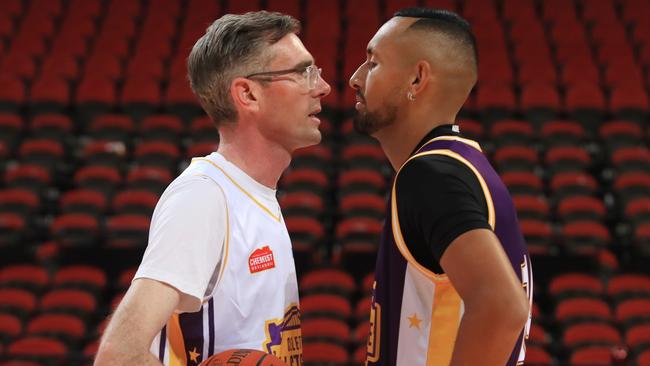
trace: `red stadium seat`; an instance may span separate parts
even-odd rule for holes
[[[40,309],[44,312],[63,312],[70,313],[82,316],[88,316],[93,314],[97,308],[97,303],[94,295],[86,291],[75,289],[54,289],[44,294],[40,301]]]
[[[0,90],[0,109],[7,111],[18,111],[19,107],[25,103],[27,99],[26,96],[27,95],[24,82],[17,75],[3,74],[0,77],[0,82],[3,86]]]
[[[609,282],[607,286],[607,293],[612,299],[621,300],[632,298],[641,297],[645,298],[650,297],[650,276],[641,274],[620,274],[613,277]]]
[[[32,191],[20,188],[0,189],[0,212],[13,213],[26,217],[28,217],[34,213],[41,209],[41,201],[39,195],[38,195]]]
[[[561,200],[558,204],[557,212],[559,217],[565,222],[579,220],[587,220],[602,221],[605,219],[606,209],[604,204],[601,199],[589,196],[570,196]]]
[[[88,128],[91,136],[99,140],[128,142],[135,130],[135,123],[129,116],[116,114],[104,114],[98,116],[91,120]]]
[[[569,297],[583,297],[588,296],[596,298],[599,298],[605,294],[605,287],[602,281],[598,278],[596,276],[584,273],[565,273],[567,274],[559,275],[552,279],[549,285],[549,294],[557,299],[561,299]]]
[[[618,172],[623,173],[635,171],[650,171],[650,151],[647,147],[622,147],[615,150],[611,157],[611,162]]]
[[[108,217],[106,225],[107,237],[107,246],[115,248],[143,248],[147,245],[150,225],[150,216],[133,214],[125,214]]]
[[[208,141],[204,142],[198,142],[194,143],[187,147],[185,156],[187,160],[191,160],[193,158],[206,156],[218,150],[218,146],[219,146],[218,142],[211,142]]]
[[[22,288],[36,292],[39,292],[47,286],[50,281],[50,277],[46,269],[42,266],[27,264],[13,264],[5,267],[0,270],[0,287],[9,287]]]
[[[175,169],[180,157],[180,152],[177,144],[161,140],[157,140],[155,141],[143,142],[137,145],[134,152],[135,161],[144,166],[150,166],[176,170]]]
[[[526,352],[526,356],[525,361],[527,365],[536,366],[549,366],[553,364],[553,360],[548,352],[542,348],[537,346],[527,346]]]
[[[149,166],[143,166],[141,167],[136,167],[129,172],[126,179],[128,187],[134,189],[142,189],[151,191],[160,195],[173,179],[171,174],[168,170],[161,168]]]
[[[582,172],[563,172],[555,175],[551,178],[550,185],[551,191],[554,196],[559,199],[569,195],[591,195],[595,193],[598,187],[598,184],[592,175]]]
[[[636,353],[646,350],[650,349],[650,324],[646,323],[631,326],[625,333],[625,342],[628,347]]]
[[[526,218],[522,218],[519,222],[522,233],[528,245],[529,251],[533,254],[549,254],[555,250],[553,234],[553,230],[549,222],[537,219]]]
[[[117,193],[113,199],[112,206],[114,212],[122,214],[132,214],[151,215],[158,201],[159,197],[157,194],[144,190],[124,190]]]
[[[23,318],[32,314],[36,308],[36,297],[32,292],[24,289],[12,288],[0,288],[0,310],[16,314]]]
[[[529,171],[525,172],[521,171],[506,172],[500,175],[502,180],[512,194],[538,194],[542,192],[543,186],[542,180],[535,174]]]
[[[300,281],[300,287],[307,293],[333,293],[347,296],[353,293],[355,289],[355,284],[352,276],[342,270],[334,268],[325,268],[321,269],[315,269],[305,274]]]
[[[530,218],[535,219],[544,220],[548,218],[550,211],[550,207],[546,197],[539,195],[515,195],[512,197],[519,219],[526,219]]]
[[[51,182],[51,176],[50,172],[41,166],[32,164],[23,164],[11,167],[5,171],[5,182],[8,187],[17,187],[34,191],[36,193],[42,192]]]
[[[325,341],[335,344],[345,345],[350,338],[351,334],[351,331],[347,322],[330,317],[315,316],[313,317],[304,316],[307,314],[302,314],[301,325],[302,336],[305,344],[310,343],[314,340]]]
[[[99,292],[103,290],[107,284],[107,277],[103,270],[100,268],[88,265],[70,265],[59,269],[54,275],[53,282],[54,286],[59,287],[66,287],[79,288],[96,292]]]
[[[303,341],[303,352],[305,364],[346,364],[349,360],[349,356],[345,347],[339,344],[331,342],[315,341]]]
[[[586,132],[583,126],[578,121],[564,120],[556,120],[552,121],[549,121],[543,124],[540,132],[540,136],[546,146],[567,145],[577,145],[587,138]]]
[[[79,340],[85,336],[86,330],[85,324],[79,317],[69,314],[60,313],[60,314],[51,313],[39,315],[29,321],[27,325],[27,334],[33,336],[52,336],[66,342]]]
[[[555,319],[559,322],[565,325],[587,321],[609,322],[613,320],[612,312],[609,306],[604,300],[592,298],[569,298],[559,302],[555,310]]]
[[[60,215],[54,219],[50,227],[50,231],[53,238],[60,244],[64,246],[88,246],[95,245],[99,235],[100,231],[99,223],[96,217],[90,215],[79,213],[72,213]]]
[[[621,301],[616,305],[615,312],[615,318],[618,323],[628,327],[637,323],[648,322],[650,319],[650,299],[646,298],[633,298]]]
[[[581,253],[592,254],[597,252],[601,249],[607,247],[611,242],[611,236],[606,226],[600,222],[594,221],[583,221],[579,220],[565,224],[562,229],[562,236],[564,239],[564,245],[567,250],[576,253]]]
[[[382,218],[385,216],[386,208],[386,203],[383,197],[379,195],[367,193],[362,193],[352,194],[352,193],[341,197],[339,211],[343,217],[352,217],[365,216],[377,218]]]
[[[10,343],[7,349],[7,354],[13,358],[20,358],[27,357],[31,358],[35,357],[40,359],[58,362],[65,358],[69,348],[62,342],[58,340],[41,336],[25,336],[27,337],[20,338]]]
[[[315,293],[311,294],[306,294],[301,297],[300,302],[301,314],[305,317],[331,317],[345,321],[346,321],[352,316],[352,309],[349,301],[346,296],[329,293]]]
[[[0,313],[0,339],[14,339],[19,337],[23,332],[23,324],[20,318],[14,314],[4,313]]]
[[[281,182],[285,189],[294,191],[299,190],[305,190],[317,193],[323,192],[328,185],[328,176],[321,170],[309,168],[301,168],[303,169],[289,170],[283,174]]]
[[[524,120],[507,119],[494,122],[491,129],[490,134],[491,138],[499,145],[513,144],[516,145],[528,144],[534,137],[534,131],[532,125],[528,122]]]
[[[607,366],[611,365],[612,351],[611,347],[605,346],[599,346],[591,346],[579,348],[572,353],[570,357],[569,364],[572,366]]]
[[[106,194],[111,194],[122,181],[121,175],[118,169],[111,167],[96,165],[90,165],[85,167],[84,167],[77,170],[74,175],[74,183],[80,188],[92,189],[100,191]]]
[[[196,142],[202,141],[206,141],[218,143],[219,141],[219,134],[214,123],[213,123],[209,117],[204,116],[202,117],[198,117],[192,120],[189,129],[189,134],[192,140]]]
[[[71,134],[73,129],[73,122],[69,116],[61,114],[41,114],[33,118],[29,127],[32,134],[37,137],[48,138],[52,138],[62,140]]]
[[[606,345],[613,346],[621,343],[622,339],[621,335],[617,329],[611,325],[600,323],[580,323],[568,327],[563,333],[562,341],[564,346],[568,348],[574,348],[582,346],[595,345]]]
[[[140,124],[140,134],[144,140],[160,140],[174,143],[179,141],[179,136],[181,136],[183,132],[183,126],[181,121],[178,117],[171,115],[161,115],[152,115],[144,118]]]
[[[315,246],[323,240],[324,236],[324,228],[322,223],[315,218],[307,216],[298,215],[294,216],[286,216],[284,219],[288,230],[291,237],[294,249],[300,252],[308,252],[313,250]]]
[[[527,145],[508,145],[498,148],[495,152],[493,158],[499,172],[502,173],[509,171],[528,171],[539,163],[538,153],[535,149]]]
[[[311,216],[315,218],[323,213],[324,207],[324,202],[322,197],[312,192],[300,191],[295,192],[289,191],[279,198],[279,202],[286,217],[287,216],[295,216],[299,215],[304,216]]]
[[[339,177],[339,189],[342,194],[357,192],[361,192],[382,194],[386,188],[386,181],[382,174],[375,170],[367,169],[355,169],[342,172]]]

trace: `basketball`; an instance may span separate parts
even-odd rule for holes
[[[230,349],[214,355],[202,362],[199,366],[286,366],[288,365],[274,356],[258,350],[246,349]]]

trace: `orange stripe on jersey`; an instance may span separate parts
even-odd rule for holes
[[[458,141],[466,144],[471,146],[479,151],[483,152],[479,144],[475,141],[468,139],[463,138],[456,136],[440,136],[429,140],[426,144],[422,145],[425,146],[434,141],[444,140],[451,141]]]
[[[178,314],[173,314],[169,321],[167,325],[167,336],[170,347],[169,348],[169,366],[186,366],[186,352],[182,333],[179,321]]]
[[[434,295],[432,314],[429,336],[429,342],[426,365],[432,366],[437,365],[446,365],[450,364],[460,321],[461,302],[462,300],[451,283],[436,283]]]

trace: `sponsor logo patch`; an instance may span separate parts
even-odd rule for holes
[[[249,268],[251,274],[274,268],[275,264],[273,254],[269,246],[264,246],[264,247],[257,249],[250,255],[249,260]]]

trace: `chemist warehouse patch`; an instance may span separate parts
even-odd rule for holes
[[[275,264],[273,254],[269,246],[264,246],[264,247],[257,249],[250,255],[249,260],[249,267],[250,273],[255,273],[274,268]]]

